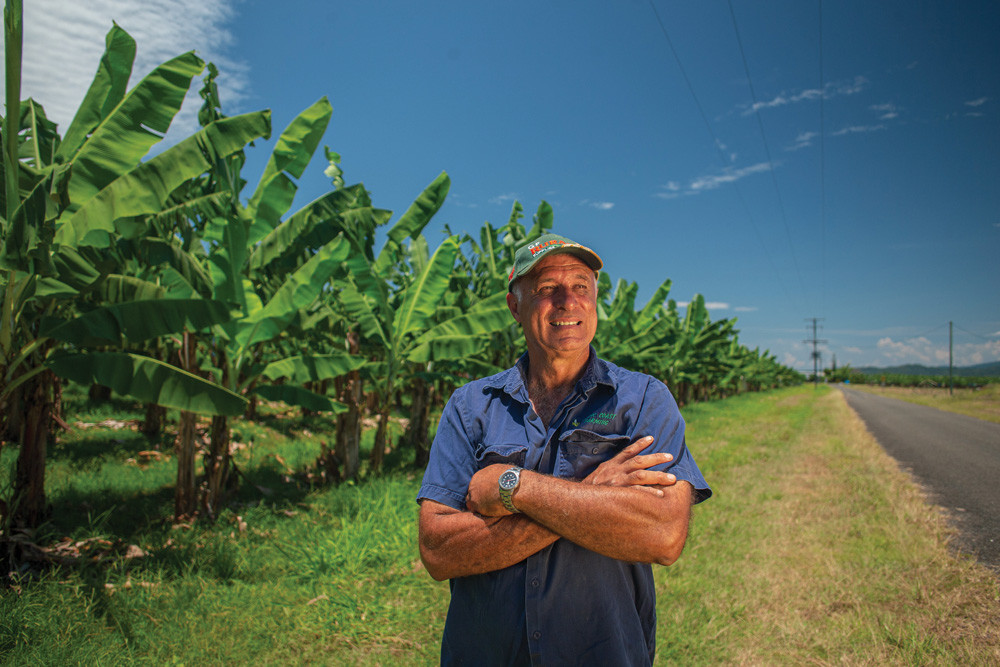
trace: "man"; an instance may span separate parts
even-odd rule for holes
[[[597,272],[603,265],[595,251],[551,233],[518,250],[508,282],[507,305],[524,332],[528,351],[511,370],[466,384],[452,395],[441,418],[420,492],[419,546],[424,567],[437,580],[450,579],[452,596],[442,641],[442,665],[650,665],[655,651],[655,593],[650,563],[669,565],[678,558],[686,540],[691,505],[712,494],[685,445],[683,420],[667,387],[657,380],[598,359],[591,345],[597,326]]]

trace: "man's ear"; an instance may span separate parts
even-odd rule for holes
[[[506,296],[506,301],[509,309],[513,316],[516,321],[520,324],[519,313],[519,306],[517,298],[513,293],[509,292]]]

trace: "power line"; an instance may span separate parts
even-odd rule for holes
[[[753,109],[761,136],[774,187],[779,209],[795,271],[802,293],[805,294],[804,283],[800,272],[783,202],[778,184],[773,161],[766,136],[759,105],[749,68],[735,14],[731,0],[727,0],[735,34],[753,104]]]
[[[821,195],[820,199],[821,219],[821,312],[825,314],[827,283],[826,257],[827,253],[826,244],[826,179],[825,170],[826,166],[825,151],[825,81],[823,35],[823,17],[822,0],[818,0],[819,63],[820,97],[819,101],[820,119],[820,183]]]
[[[714,131],[691,81],[684,67],[666,27],[653,1],[647,0],[653,13],[697,109],[716,150],[723,168],[730,166],[722,149],[723,145]],[[763,250],[764,254],[788,301],[798,304],[790,295],[777,267],[738,184],[732,183],[735,191],[754,232]],[[798,268],[796,262],[796,273]],[[799,278],[801,287],[801,276]]]
[[[956,325],[955,324],[954,328],[965,333],[975,337],[979,338],[988,342],[992,342],[992,338],[966,330],[963,328]]]

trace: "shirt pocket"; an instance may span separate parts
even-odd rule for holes
[[[523,467],[526,459],[527,446],[523,444],[491,444],[483,443],[480,448],[476,453],[476,457],[478,469],[482,469],[490,465],[499,463],[509,465],[515,465]]]
[[[603,462],[611,458],[617,454],[630,443],[630,437],[626,435],[608,434],[600,434],[584,429],[577,429],[565,433],[560,436],[560,443],[564,454],[564,458],[570,469],[573,477],[577,479],[584,479],[590,474]]]

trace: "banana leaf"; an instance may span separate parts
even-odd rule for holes
[[[278,225],[282,216],[289,210],[296,192],[296,186],[289,176],[299,179],[313,155],[328,125],[332,112],[332,107],[327,98],[323,97],[298,115],[280,135],[255,191],[248,203],[247,210],[253,222],[249,236],[251,246],[263,238]]]
[[[360,292],[352,283],[342,289],[339,295],[341,302],[351,321],[358,324],[360,333],[369,340],[378,342],[384,350],[391,346],[389,341],[391,334],[383,328],[382,321],[373,308],[368,298]]]
[[[500,292],[475,304],[466,314],[450,319],[431,328],[417,338],[406,356],[408,361],[421,363],[434,360],[455,359],[478,355],[488,340],[490,334],[507,328],[514,322],[506,303],[506,292]]]
[[[636,329],[642,329],[649,325],[658,313],[662,312],[664,302],[667,298],[672,287],[672,280],[666,279],[657,289],[646,305],[638,315],[635,324]]]
[[[393,323],[394,339],[399,341],[408,334],[426,328],[427,321],[435,314],[439,305],[448,289],[451,274],[459,248],[459,237],[453,236],[444,240],[430,260],[425,270],[414,278],[413,283],[407,287],[402,303],[396,312]]]
[[[47,118],[43,108],[35,100],[30,99],[21,102],[21,118],[20,122],[22,141],[19,151],[20,160],[40,170],[53,162],[60,140],[57,129],[57,124]]]
[[[188,52],[161,64],[140,81],[100,123],[87,138],[73,157],[73,173],[69,188],[72,210],[90,199],[124,174],[131,171],[168,130],[172,120],[179,110],[193,78],[203,70],[205,63],[192,52]]]
[[[262,309],[243,321],[247,326],[242,327],[239,337],[245,346],[277,337],[288,325],[295,316],[298,310],[307,306],[316,300],[331,276],[348,256],[352,247],[341,235],[319,250],[309,261],[287,278],[281,286]]]
[[[262,375],[272,381],[285,378],[291,382],[299,384],[335,378],[346,374],[361,367],[365,362],[364,358],[344,352],[334,354],[308,355],[284,358],[267,364],[263,370]]]
[[[249,271],[255,272],[288,255],[300,253],[306,246],[319,247],[334,239],[338,233],[344,232],[349,234],[340,217],[341,212],[347,209],[357,201],[357,189],[364,187],[356,185],[328,193],[308,204],[280,224],[264,237],[252,252],[249,262]],[[322,225],[322,236],[313,236],[314,231]],[[363,232],[374,233],[374,224]]]
[[[142,239],[139,243],[140,252],[144,254],[147,263],[152,266],[167,265],[162,269],[164,286],[169,288],[172,294],[176,289],[188,290],[205,298],[211,298],[214,287],[214,283],[211,276],[192,255],[184,251],[180,246],[162,239],[150,237]]]
[[[316,411],[326,411],[338,414],[346,411],[348,407],[339,402],[297,386],[285,385],[262,385],[255,388],[251,393],[271,401],[281,401],[289,405]]]
[[[46,210],[51,177],[41,180],[30,194],[17,205],[5,228],[0,247],[0,268],[36,273],[48,276],[54,276],[56,272],[50,257],[51,223],[46,224]]]
[[[134,301],[157,300],[168,298],[168,292],[163,286],[131,276],[114,274],[109,274],[96,290],[102,303],[110,304]]]
[[[228,321],[231,317],[228,305],[222,302],[199,299],[157,299],[122,303],[101,307],[62,323],[42,333],[47,336],[65,342],[83,346],[120,345],[123,338],[131,343],[186,330],[195,331]]]
[[[127,353],[103,352],[82,352],[78,353],[54,353],[45,364],[58,376],[86,385],[96,383],[109,387],[118,394],[169,408],[189,411],[201,414],[236,416],[244,413],[248,401],[241,396],[192,374],[155,359]]]
[[[532,229],[528,232],[527,239],[532,240],[550,231],[553,226],[553,210],[550,204],[542,200],[533,218],[534,222]]]
[[[392,263],[396,261],[402,242],[408,237],[415,240],[443,204],[450,188],[450,179],[446,172],[442,172],[432,183],[427,186],[388,232],[388,238],[380,253],[375,266],[376,274],[385,275]]]
[[[115,23],[106,36],[106,46],[94,78],[84,98],[67,130],[56,155],[64,162],[71,160],[87,138],[119,103],[124,96],[131,73],[136,51],[136,44],[133,38]]]
[[[230,218],[213,218],[206,227],[220,233],[222,243],[214,248],[209,257],[209,265],[214,286],[213,297],[234,304],[245,313],[247,305],[243,285],[244,277],[242,271],[248,254],[247,239],[247,221],[240,216]]]
[[[116,221],[159,212],[171,193],[184,182],[209,170],[219,158],[240,150],[251,140],[270,135],[270,112],[264,111],[219,120],[113,181],[70,216],[61,218],[63,222],[56,232],[56,243],[70,245],[87,245],[104,247],[109,244],[111,235],[116,231]],[[130,230],[130,237],[138,236],[138,230]]]

